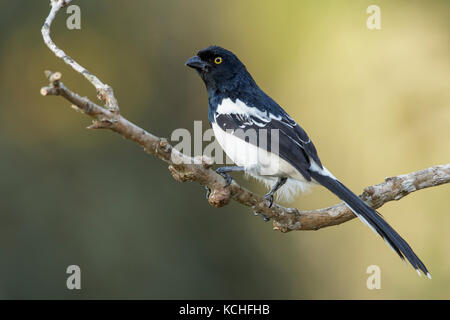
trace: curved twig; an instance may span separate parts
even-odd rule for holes
[[[109,85],[105,84],[93,74],[70,57],[53,42],[50,36],[50,27],[58,11],[63,7],[67,6],[72,0],[51,0],[51,10],[42,27],[41,30],[44,42],[55,55],[73,68],[77,72],[83,75],[96,89],[98,97],[103,101],[109,109],[115,112],[119,111],[118,103],[114,95],[113,90]]]

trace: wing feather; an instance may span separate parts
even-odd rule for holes
[[[313,159],[321,168],[322,166],[316,150],[311,140],[306,133],[289,115],[285,113],[274,115],[267,112],[264,117],[260,114],[234,113],[215,113],[215,122],[221,129],[268,151],[275,152],[276,147],[272,144],[278,140],[278,153],[281,158],[288,162],[298,170],[308,182],[311,180],[309,170],[311,164],[309,159]],[[250,130],[256,132],[255,139],[248,139]],[[278,139],[271,137],[276,134],[278,135]]]

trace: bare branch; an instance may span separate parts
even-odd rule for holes
[[[43,39],[52,52],[85,77],[96,89],[99,97],[105,104],[106,108],[100,106],[70,90],[61,81],[61,72],[54,73],[47,71],[46,75],[50,82],[49,86],[41,88],[41,94],[45,96],[50,95],[63,97],[71,103],[72,108],[85,114],[95,119],[89,129],[109,129],[138,144],[148,153],[155,156],[169,164],[169,170],[175,179],[182,182],[193,181],[208,187],[212,190],[208,200],[211,205],[218,207],[224,206],[232,199],[273,220],[274,229],[284,232],[295,230],[316,230],[329,226],[338,225],[356,217],[343,203],[331,207],[309,211],[301,211],[295,208],[287,208],[274,204],[270,209],[267,202],[262,197],[247,190],[233,181],[231,185],[227,187],[223,178],[210,169],[212,163],[211,159],[204,157],[191,158],[174,149],[165,139],[155,136],[124,118],[119,112],[119,107],[111,87],[106,85],[58,48],[50,38],[50,26],[57,12],[72,0],[51,0],[51,9],[42,29]],[[436,186],[450,182],[450,164],[431,167],[420,171],[385,179],[383,183],[365,188],[364,192],[360,197],[376,210],[388,201],[398,200],[411,193],[426,188]]]
[[[98,98],[106,103],[107,108],[114,112],[119,112],[119,107],[112,88],[108,85],[104,83],[94,75],[70,57],[53,42],[50,36],[50,27],[58,11],[63,7],[69,4],[73,0],[51,0],[51,10],[41,29],[42,36],[45,43],[53,53],[76,71],[84,76],[96,89]]]

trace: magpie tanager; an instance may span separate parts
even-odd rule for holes
[[[186,62],[187,66],[195,69],[205,83],[209,101],[208,117],[216,138],[224,151],[237,166],[220,167],[217,172],[227,179],[227,184],[231,183],[229,172],[242,171],[271,187],[270,192],[264,196],[271,206],[273,202],[273,195],[280,189],[279,194],[287,198],[295,195],[306,186],[317,184],[324,186],[342,200],[354,213],[363,222],[386,241],[402,260],[407,259],[420,275],[420,270],[431,279],[430,273],[408,244],[383,218],[343,184],[322,165],[314,145],[303,128],[280,107],[274,100],[261,90],[240,60],[232,52],[217,46],[211,46],[200,51]]]

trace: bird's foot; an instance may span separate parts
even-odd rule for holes
[[[269,222],[270,220],[270,218],[269,218],[263,214],[262,213],[254,212],[254,215],[257,216],[259,215],[263,218],[264,222]]]
[[[285,177],[280,177],[275,184],[271,189],[264,197],[265,200],[269,201],[269,208],[271,208],[273,204],[274,198],[275,197],[273,195],[287,182],[287,178]]]
[[[205,186],[206,194],[207,195],[205,195],[207,200],[209,200],[209,197],[211,193],[211,189],[207,186]]]
[[[267,207],[271,208],[273,204],[274,200],[274,198],[273,193],[269,193],[271,192],[267,193],[264,197],[265,200],[269,201],[269,206]]]
[[[232,177],[224,170],[226,168],[218,168],[216,171],[216,173],[220,174],[226,181],[226,183],[225,187],[229,186],[230,185],[232,181]]]

